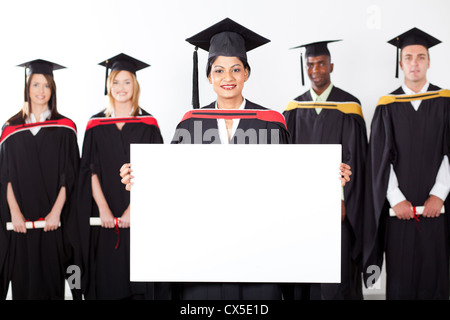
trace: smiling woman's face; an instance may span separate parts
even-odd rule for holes
[[[43,74],[33,74],[30,79],[29,96],[30,101],[32,106],[47,106],[52,94],[50,86],[47,80]]]
[[[127,71],[120,71],[113,80],[111,88],[111,94],[114,99],[118,102],[127,102],[131,100],[133,96],[134,88],[134,83],[133,78],[131,73]]]
[[[218,94],[218,99],[241,99],[244,86],[244,82],[248,79],[249,70],[245,68],[243,63],[239,58],[235,57],[218,56],[213,63],[210,74],[208,76],[209,82],[213,85],[214,91]]]

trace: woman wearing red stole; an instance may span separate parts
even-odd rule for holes
[[[5,236],[5,241],[1,243],[0,270],[2,277],[2,298],[5,298],[8,284],[12,283],[12,299],[65,299],[65,281],[67,267],[73,264],[78,266],[77,253],[79,248],[75,207],[75,193],[79,162],[79,154],[75,124],[69,119],[58,113],[56,99],[56,87],[52,71],[65,67],[43,60],[35,60],[19,65],[26,70],[25,87],[25,102],[21,111],[9,119],[3,128],[0,145],[1,197],[1,231]],[[10,224],[10,232],[4,228]]]
[[[130,282],[129,260],[130,256],[130,211],[129,207],[130,197],[121,184],[115,177],[122,164],[130,161],[130,143],[164,143],[156,119],[138,105],[140,88],[136,76],[137,71],[150,66],[125,54],[120,54],[99,64],[106,67],[107,82],[106,91],[110,105],[104,110],[93,116],[88,123],[85,135],[80,170],[79,208],[80,230],[82,237],[82,248],[84,265],[83,290],[86,299],[152,299],[159,298],[152,283]],[[90,224],[90,217],[100,218],[100,226],[94,226]]]
[[[206,74],[217,96],[217,100],[204,107],[199,108],[195,78],[193,104],[194,110],[187,112],[177,127],[171,143],[178,144],[287,144],[290,140],[284,118],[279,112],[263,107],[244,98],[242,93],[244,86],[250,75],[250,68],[247,57],[247,52],[271,41],[227,18],[186,40],[191,44],[209,52]],[[276,283],[191,283],[181,283],[178,297],[183,300],[278,300],[283,298],[282,286]],[[131,188],[130,178],[132,178],[130,164],[125,164],[121,169],[122,180],[128,190]]]

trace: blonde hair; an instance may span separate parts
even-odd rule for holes
[[[110,117],[113,111],[114,111],[114,107],[115,101],[111,93],[111,88],[116,77],[121,70],[114,70],[109,74],[107,81],[107,94],[109,103],[105,111],[106,117]],[[133,86],[132,105],[133,111],[131,115],[136,117],[139,113],[139,105],[140,87],[135,74],[128,72],[131,74],[133,81]]]

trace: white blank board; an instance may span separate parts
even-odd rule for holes
[[[131,162],[134,176],[131,194],[131,230],[130,267],[131,281],[180,282],[340,282],[341,204],[341,186],[339,178],[339,165],[341,161],[341,145],[181,145],[131,144]]]

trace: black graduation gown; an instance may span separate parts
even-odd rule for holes
[[[241,118],[235,133],[231,139],[230,144],[282,144],[289,143],[289,134],[286,129],[285,124],[284,117],[276,111],[270,110],[247,100],[246,101],[244,112],[254,110],[255,112]],[[196,115],[197,111],[187,112],[184,118],[177,126],[175,134],[172,140],[173,144],[213,144],[221,143],[218,133],[217,118],[222,114],[233,118],[233,116],[239,117],[239,110],[216,110],[210,114]],[[215,109],[215,101],[211,104],[200,109]],[[269,113],[267,116],[263,113]],[[204,110],[199,112],[204,113]],[[261,115],[257,114],[259,111]]]
[[[23,130],[24,127],[35,126],[39,124],[21,125],[17,123],[11,123],[3,128],[0,156],[1,184],[0,212],[2,232],[6,234],[6,247],[8,251],[3,260],[3,286],[12,281],[12,299],[64,299],[64,279],[68,276],[67,269],[69,265],[81,266],[79,246],[78,230],[76,222],[76,200],[75,195],[79,164],[79,154],[75,124],[69,119],[59,115],[57,119],[45,121],[35,137],[29,130]],[[7,185],[10,181],[15,197],[25,219],[35,221],[45,217],[51,210],[62,186],[66,187],[66,201],[60,217],[61,227],[54,231],[45,232],[41,229],[28,229],[26,234],[5,231],[5,223],[12,221],[6,196]]]
[[[346,209],[346,216],[342,224],[341,234],[342,238],[341,253],[341,284],[328,284],[314,285],[310,288],[306,285],[296,285],[295,299],[308,299],[301,295],[303,290],[303,295],[311,295],[311,299],[362,299],[361,265],[362,253],[362,228],[364,185],[364,172],[367,147],[367,135],[366,126],[360,106],[360,101],[355,97],[339,88],[333,86],[326,103],[312,103],[312,98],[309,90],[295,99],[283,113],[293,143],[300,144],[342,144],[342,162],[349,164],[352,169],[352,176],[350,181],[344,188],[344,201]],[[318,115],[315,107],[324,107]],[[312,293],[301,289],[312,289]]]
[[[179,297],[183,300],[274,300],[282,298],[281,288],[278,284],[248,283],[243,284],[233,283],[181,283],[179,290]],[[233,136],[230,143],[247,144],[267,144],[275,143],[284,144],[289,143],[289,136],[284,123],[284,118],[279,114],[281,122],[275,121],[269,121],[253,118],[248,119],[241,118],[236,131],[241,130],[248,133],[246,137],[237,135]],[[190,117],[183,120],[178,124],[172,143],[194,144],[201,144],[220,143],[220,138],[218,137],[217,114],[209,118],[202,118],[195,115],[196,111],[190,111]],[[263,112],[269,110],[261,106],[246,100],[245,110],[258,110]],[[215,101],[209,105],[200,109],[200,112],[215,108]]]
[[[131,118],[106,118],[103,111],[93,116],[87,126],[84,139],[80,169],[78,201],[80,205],[78,215],[82,240],[82,247],[84,267],[83,280],[83,290],[86,299],[127,299],[131,298],[154,299],[154,284],[148,283],[130,282],[130,228],[112,229],[89,225],[89,217],[99,217],[98,208],[92,196],[91,175],[97,174],[105,198],[111,210],[115,217],[121,217],[129,205],[131,195],[125,189],[119,178],[119,170],[124,163],[130,163],[130,143],[163,143],[163,139],[155,119],[142,109],[142,115]],[[116,122],[126,122],[120,131],[117,127]],[[148,123],[144,123],[143,119],[152,120]]]
[[[416,220],[401,220],[396,217],[389,217],[389,204],[386,198],[391,163],[397,176],[400,189],[412,206],[423,206],[434,183],[444,155],[449,156],[449,144],[450,106],[449,91],[430,84],[428,93],[415,96],[422,100],[419,110],[415,110],[400,87],[389,96],[381,98],[372,120],[367,165],[366,205],[364,225],[363,271],[372,265],[381,269],[384,252],[386,259],[386,270],[387,282],[386,295],[387,299],[449,299],[449,232],[448,228],[449,196],[444,202],[446,213],[436,218],[425,218],[421,216]],[[374,280],[372,272],[364,272],[366,280]]]

